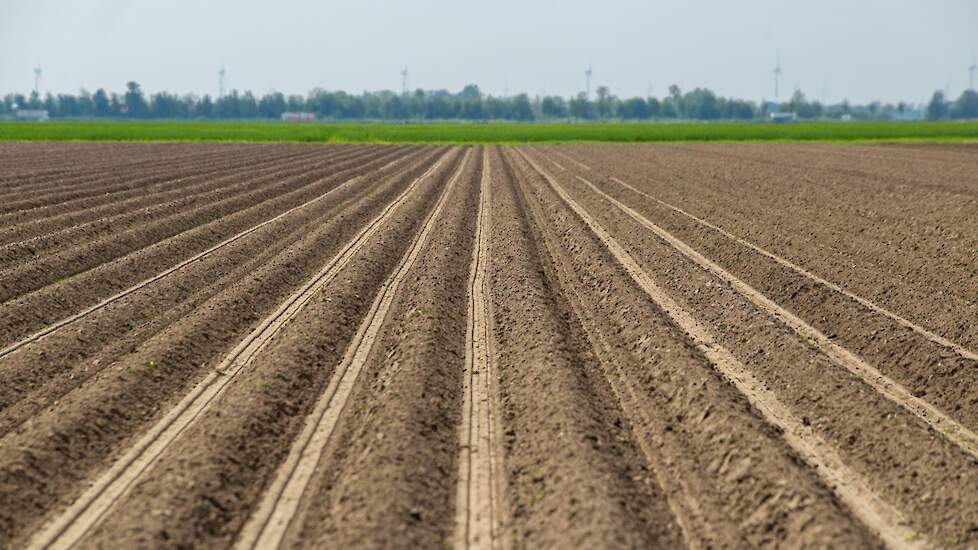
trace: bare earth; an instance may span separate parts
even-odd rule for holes
[[[67,144],[0,144],[0,548],[442,548],[891,548],[978,548],[978,146],[600,145],[509,147]]]

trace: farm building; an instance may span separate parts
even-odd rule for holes
[[[49,120],[49,115],[47,110],[23,109],[18,109],[15,113],[16,120],[32,121],[43,122]]]
[[[307,112],[286,112],[281,115],[281,120],[284,122],[312,122],[316,120],[316,116],[315,113]]]

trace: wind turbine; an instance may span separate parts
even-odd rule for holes
[[[978,71],[978,58],[973,58],[973,61],[971,65],[968,69],[969,73],[969,89],[975,91],[975,76]]]
[[[778,53],[776,66],[773,72],[774,76],[774,97],[776,103],[779,98],[779,81],[782,74],[782,71],[780,55]]]
[[[219,71],[218,70],[219,82],[219,91],[218,98],[222,98],[225,94],[225,82],[226,70],[223,62]]]
[[[402,95],[407,95],[407,88],[408,70],[405,66],[400,73],[402,80]]]
[[[40,95],[40,83],[42,75],[42,69],[39,64],[33,69],[34,75],[34,90],[35,94]]]
[[[586,97],[589,101],[590,98],[591,80],[593,72],[591,65],[589,64],[588,68],[585,70],[586,82]]]

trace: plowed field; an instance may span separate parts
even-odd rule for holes
[[[699,145],[594,145],[511,147],[21,143],[0,145],[0,547],[5,548],[523,548],[978,547],[978,146]]]

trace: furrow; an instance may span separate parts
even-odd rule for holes
[[[368,168],[370,163],[322,176],[316,172],[289,182],[275,185],[278,189],[284,187],[284,193],[274,194],[270,191],[261,189],[235,199],[229,204],[208,207],[213,217],[223,210],[233,210],[225,215],[209,221],[183,214],[184,222],[193,226],[183,231],[178,227],[159,227],[156,233],[136,228],[132,239],[146,240],[170,233],[174,234],[149,246],[136,249],[108,261],[88,254],[84,265],[72,264],[60,255],[48,261],[46,265],[62,265],[67,272],[79,271],[63,279],[46,285],[27,276],[41,268],[33,265],[33,270],[21,269],[20,278],[27,287],[42,287],[8,302],[0,317],[7,322],[3,340],[23,338],[43,327],[57,321],[56,313],[64,316],[99,302],[97,296],[110,296],[136,283],[142,278],[149,278],[191,255],[219,243],[225,235],[238,233],[253,226],[255,217],[272,217],[287,209],[316,197],[351,175]],[[113,239],[102,239],[98,245],[120,254],[131,247],[131,243],[118,243]],[[96,245],[70,249],[71,255],[76,256]],[[59,272],[47,272],[47,280],[58,276]],[[9,293],[18,292],[12,288]]]
[[[62,160],[71,164],[71,168],[43,174],[32,173],[20,175],[20,179],[32,181],[13,186],[0,185],[5,194],[16,190],[21,191],[65,188],[100,179],[108,179],[112,173],[127,169],[151,171],[158,167],[179,168],[192,165],[209,164],[215,160],[219,161],[230,156],[245,160],[257,160],[255,153],[261,146],[247,146],[224,149],[227,146],[206,147],[201,151],[180,155],[167,150],[162,152],[154,146],[145,152],[153,157],[127,162],[116,162],[133,156],[132,144],[123,145],[123,155],[117,154],[119,149],[109,158],[95,154],[98,149],[89,143],[80,143],[79,158]],[[26,153],[23,158],[30,158],[34,153]],[[201,144],[195,144],[199,150]]]
[[[12,218],[29,216],[33,218],[43,214],[43,209],[55,207],[61,208],[87,204],[93,201],[108,200],[119,197],[138,196],[147,187],[177,184],[186,179],[196,177],[202,169],[194,162],[185,168],[173,167],[139,175],[138,179],[126,181],[126,175],[114,174],[107,178],[96,180],[87,185],[62,191],[35,195],[31,190],[24,191],[22,195],[27,195],[31,198],[9,201],[0,210],[0,220],[5,223]],[[261,163],[253,157],[242,157],[237,163],[222,159],[220,163],[239,168],[243,165],[257,166]],[[211,164],[205,164],[203,170],[205,174],[218,173],[222,167]]]
[[[932,342],[948,348],[967,359],[978,361],[978,353],[939,335],[881,306],[813,273],[794,263],[697,216],[681,208],[664,201],[631,185],[616,177],[610,175],[609,179],[638,194],[644,196],[661,205],[692,220],[697,223],[714,231],[733,241],[754,251],[799,274],[812,281],[843,295],[876,313],[891,319],[900,325],[917,333]]]
[[[22,177],[31,181],[16,185],[0,186],[0,198],[12,198],[20,194],[32,192],[46,193],[75,188],[103,180],[111,180],[121,169],[134,168],[154,174],[160,172],[159,168],[179,169],[196,164],[207,163],[229,156],[228,152],[215,152],[208,150],[188,158],[182,158],[178,156],[158,156],[156,162],[118,163],[96,156],[97,161],[87,166],[79,166],[71,170],[48,174],[31,174]],[[254,151],[241,150],[237,156],[241,159],[254,158]]]
[[[409,177],[382,177],[375,173],[368,174],[354,185],[340,187],[326,199],[262,229],[210,256],[190,265],[159,282],[78,323],[75,329],[60,331],[5,358],[0,364],[0,437],[90,383],[96,383],[101,372],[117,361],[123,361],[132,351],[185,323],[216,299],[248,291],[241,283],[253,275],[274,281],[280,278],[263,272],[266,265],[274,262],[287,250],[302,251],[296,245],[325,233],[333,243],[331,256],[352,238],[362,224],[350,224],[349,217],[365,204],[378,203],[378,210],[396,197],[407,183],[420,173],[416,168],[430,166],[418,160],[398,168],[398,174],[409,173]],[[272,309],[293,290],[281,294],[273,293],[264,300],[266,307],[256,306],[256,312]],[[311,260],[305,276],[300,276],[292,288],[297,288],[320,267],[322,261]],[[228,351],[251,327],[228,335],[225,346]],[[213,362],[219,362],[223,349],[217,349]],[[301,256],[291,256],[298,267]]]
[[[708,329],[660,288],[621,245],[578,203],[570,196],[558,182],[522,151],[516,150],[543,178],[553,190],[593,232],[634,281],[689,337],[698,349],[724,377],[730,381],[770,423],[782,431],[784,439],[816,472],[857,517],[892,548],[930,548],[932,544],[909,526],[908,522],[899,511],[875,493],[865,480],[842,461],[837,452],[791,411],[727,349],[719,344]]]
[[[310,299],[328,285],[380,226],[407,198],[419,183],[436,171],[448,159],[447,154],[416,179],[310,280],[284,302],[222,360],[218,367],[172,409],[132,447],[87,491],[61,515],[54,519],[31,541],[30,548],[70,548],[87,534],[113,505],[178,437],[194,423],[235,378],[291,319],[296,316]]]
[[[465,369],[463,373],[463,403],[459,437],[460,445],[454,542],[457,548],[497,548],[499,493],[494,477],[498,471],[499,456],[494,435],[495,413],[493,409],[492,382],[495,376],[492,364],[490,315],[488,311],[486,266],[489,252],[491,205],[491,183],[489,155],[484,153],[474,251],[471,267],[466,334]]]
[[[25,261],[35,261],[54,254],[80,242],[87,242],[121,235],[135,226],[174,213],[212,203],[254,186],[250,179],[242,182],[232,174],[194,186],[177,189],[155,197],[149,194],[126,205],[110,209],[120,211],[114,215],[96,217],[93,211],[85,217],[93,218],[88,221],[4,245],[0,245],[0,270]],[[363,156],[352,159],[328,159],[334,161],[333,170],[340,171],[364,162]],[[387,153],[398,154],[398,151],[380,152],[384,157]],[[254,170],[249,170],[249,176],[254,177]],[[318,159],[315,166],[326,159]]]
[[[978,331],[966,321],[974,316],[978,283],[978,274],[972,269],[978,238],[973,221],[978,205],[974,200],[934,192],[920,183],[896,185],[848,177],[814,174],[798,169],[762,168],[697,154],[698,148],[634,147],[624,146],[593,157],[607,173],[621,178],[753,242],[866,299],[977,353]],[[771,259],[762,257],[757,270],[748,265],[738,266],[745,271],[770,271],[768,278],[791,279],[793,288],[802,288],[798,298],[807,307],[819,300],[838,302],[852,300],[827,287],[808,290],[810,279],[783,265],[767,266]],[[676,231],[698,241],[714,241],[710,248],[725,248],[717,240],[724,237],[704,226]],[[666,217],[677,226],[699,224],[671,210]],[[941,179],[954,181],[951,163],[939,172]],[[640,198],[650,209],[670,210],[646,197]],[[888,317],[864,324],[889,324],[897,322]],[[859,323],[853,323],[844,332],[860,333]],[[792,157],[792,149],[783,148],[777,157]],[[724,261],[738,262],[738,254],[724,257]],[[614,184],[614,195],[628,193]],[[767,294],[782,297],[780,292],[767,288]],[[774,146],[753,146],[764,151]],[[755,287],[766,288],[762,282],[755,281]],[[858,311],[867,308],[856,301]]]
[[[106,194],[101,192],[91,197],[68,201],[60,201],[30,210],[0,215],[0,234],[6,244],[39,236],[81,223],[88,222],[116,214],[129,212],[132,208],[152,204],[197,188],[210,188],[239,185],[242,174],[247,174],[246,181],[251,181],[266,176],[282,178],[301,173],[303,169],[320,165],[330,161],[356,157],[357,153],[330,151],[326,152],[282,155],[275,152],[260,156],[257,161],[251,160],[235,163],[218,162],[218,166],[203,167],[177,177],[172,175],[157,182],[148,183],[138,175],[130,190]]]
[[[838,366],[851,372],[887,398],[919,418],[934,430],[948,438],[978,460],[978,435],[953,419],[926,401],[915,396],[902,385],[883,374],[850,351],[834,343],[824,334],[701,254],[682,241],[649,220],[633,209],[615,199],[584,178],[575,176],[592,190],[669,244],[687,258],[732,286],[735,290],[761,309],[787,325],[800,337],[810,341],[812,345],[825,354]]]
[[[0,547],[12,540],[20,547],[51,513],[71,505],[94,478],[110,467],[119,452],[132,446],[220,363],[223,358],[280,304],[300,288],[406,188],[445,153],[440,148],[394,172],[377,185],[348,187],[333,201],[328,199],[316,222],[302,211],[229,246],[233,254],[216,253],[77,324],[78,329],[59,332],[3,359],[4,375],[20,390],[12,392],[2,387],[6,399],[24,399],[2,416],[4,434],[0,440],[0,484],[6,504],[0,507]],[[433,203],[434,184],[431,178],[423,184],[424,200]],[[305,229],[292,225],[276,240],[276,229],[298,217]]]
[[[536,199],[540,184],[528,180],[522,166],[517,169],[509,155],[494,154],[491,256],[489,265],[495,381],[499,415],[498,442],[502,448],[501,475],[497,476],[502,501],[497,542],[499,547],[531,547],[672,548],[684,546],[684,536],[670,507],[672,488],[656,483],[664,471],[643,458],[642,442],[647,427],[635,424],[618,401],[605,369],[582,327],[586,323],[570,300],[563,263],[578,250],[551,246],[555,237],[563,242],[575,236],[564,229],[556,230]],[[741,541],[735,534],[720,540]],[[662,410],[661,404],[652,404],[649,410]]]
[[[554,153],[558,155],[572,163],[582,169],[589,171],[592,169],[589,166],[559,151],[554,151]],[[563,172],[563,167],[561,167],[561,168]]]
[[[189,258],[102,301],[74,315],[65,318],[7,347],[0,351],[0,358],[10,354],[54,332],[90,315],[95,312],[155,282],[160,280],[194,262],[204,258],[252,233],[305,207],[320,201],[342,186],[350,185],[360,180],[364,176],[357,176],[340,184],[321,195],[298,205],[237,234]]]
[[[237,548],[274,548],[280,545],[294,518],[323,452],[337,424],[358,377],[368,357],[402,281],[416,260],[443,209],[451,190],[463,173],[465,158],[462,164],[441,192],[441,196],[394,273],[384,284],[331,380],[325,392],[317,403],[298,439],[293,444],[290,454],[279,470],[258,507],[243,529],[236,544]]]

